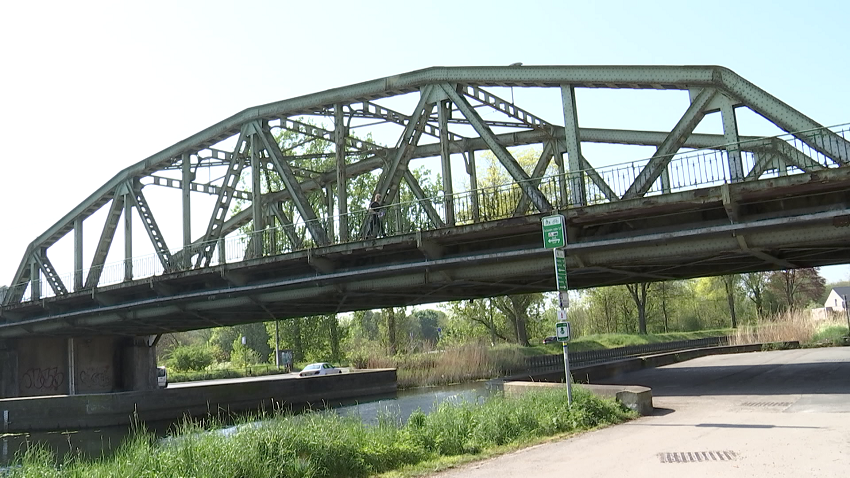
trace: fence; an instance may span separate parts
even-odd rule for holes
[[[713,347],[729,345],[729,337],[723,336],[698,339],[629,346],[610,349],[595,350],[569,353],[569,357],[571,366],[582,365],[589,365],[613,361],[637,356],[707,347]],[[529,357],[525,360],[527,370],[555,368],[564,368],[563,354],[549,355]]]

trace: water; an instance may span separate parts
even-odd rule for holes
[[[478,402],[491,394],[482,381],[458,385],[398,391],[395,396],[379,397],[366,397],[361,401],[349,401],[334,407],[340,414],[349,416],[353,415],[358,416],[366,423],[375,424],[379,418],[388,416],[400,421],[406,421],[410,414],[418,410],[428,413],[443,402]],[[16,453],[36,444],[44,445],[60,457],[69,453],[94,458],[108,455],[117,448],[130,433],[129,427],[111,427],[87,430],[0,435],[0,477],[4,466],[8,466],[14,459]],[[163,438],[176,422],[145,423],[147,430]],[[229,429],[225,429],[218,432],[227,433]]]

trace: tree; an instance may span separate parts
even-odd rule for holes
[[[448,332],[448,337],[455,341],[466,342],[487,338],[493,347],[496,343],[509,341],[510,329],[507,325],[507,320],[502,313],[495,305],[492,297],[482,299],[474,299],[452,302],[449,305],[451,312],[451,326]]]
[[[648,296],[652,283],[642,282],[637,284],[629,284],[626,286],[634,301],[637,309],[638,314],[639,334],[643,335],[647,334],[646,315],[646,308]]]
[[[735,294],[741,277],[737,275],[723,275],[722,279],[726,293],[727,301],[730,311],[731,325],[733,329],[737,327],[737,319],[735,305]]]
[[[825,285],[825,281],[818,273],[816,267],[776,271],[771,274],[767,284],[782,301],[782,305],[787,310],[805,308],[809,303],[817,301],[823,293]]]
[[[768,272],[755,272],[742,274],[742,282],[748,298],[752,301],[756,308],[757,316],[761,318],[765,316],[765,293],[769,276]]]
[[[511,323],[515,340],[517,344],[524,346],[529,346],[528,335],[529,309],[536,304],[542,304],[543,300],[543,294],[523,294],[497,297],[492,299],[493,305],[500,310]]]

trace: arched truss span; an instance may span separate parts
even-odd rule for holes
[[[471,191],[476,189],[475,154],[489,150],[521,192],[513,206],[514,214],[538,214],[568,207],[580,207],[599,200],[612,202],[670,192],[670,162],[683,150],[708,149],[722,152],[723,163],[716,181],[731,183],[757,179],[770,172],[782,174],[788,167],[807,172],[850,162],[848,141],[726,68],[713,66],[513,66],[509,67],[433,67],[249,108],[121,171],[30,244],[2,301],[7,305],[47,294],[62,295],[99,286],[116,231],[125,220],[123,280],[138,278],[133,267],[131,217],[138,217],[144,226],[145,246],[156,254],[156,274],[209,266],[225,258],[223,239],[244,227],[257,231],[276,225],[294,249],[359,240],[364,226],[356,205],[350,204],[350,182],[364,174],[379,174],[376,189],[389,204],[398,200],[400,188],[405,188],[416,198],[418,210],[430,228],[453,227],[459,220],[452,177],[451,156],[462,156]],[[580,88],[688,90],[690,101],[670,131],[641,131],[580,127],[576,92]],[[652,146],[656,153],[615,181],[582,153],[582,145],[590,142]],[[506,87],[556,90],[560,116],[546,119],[506,96]],[[794,137],[792,142],[739,135],[736,108],[747,107]],[[429,198],[411,170],[411,163],[426,157],[439,159],[443,181],[440,201]],[[149,186],[179,189],[182,200],[168,211],[154,213],[147,200]],[[509,148],[536,144],[541,152],[534,170],[524,170]],[[723,134],[695,134],[694,130],[707,113],[720,112]],[[73,232],[73,257],[48,258],[51,246]],[[556,167],[561,180],[555,196],[542,189],[540,178],[550,166]],[[84,240],[83,222],[102,209],[106,222],[86,231],[93,239]],[[475,193],[466,220],[486,221]],[[215,197],[212,210],[193,207],[192,198],[198,195]],[[263,241],[250,240],[243,257],[263,254]],[[192,216],[206,217],[207,228],[199,234],[191,228]],[[329,167],[318,171],[305,166],[314,158],[324,158]],[[261,182],[264,175],[276,177],[279,188]],[[181,231],[182,237],[165,238],[164,229]],[[215,171],[206,182],[200,179],[199,170]],[[69,264],[65,276],[53,263]],[[314,198],[320,192],[327,198],[320,206]],[[290,139],[283,148],[279,140],[281,133]],[[324,148],[307,147],[321,141]]]

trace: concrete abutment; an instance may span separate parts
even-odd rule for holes
[[[9,398],[60,395],[69,395],[149,390],[156,388],[156,349],[144,338],[105,336],[89,336],[70,338],[46,337],[7,339],[0,341],[0,398]]]

